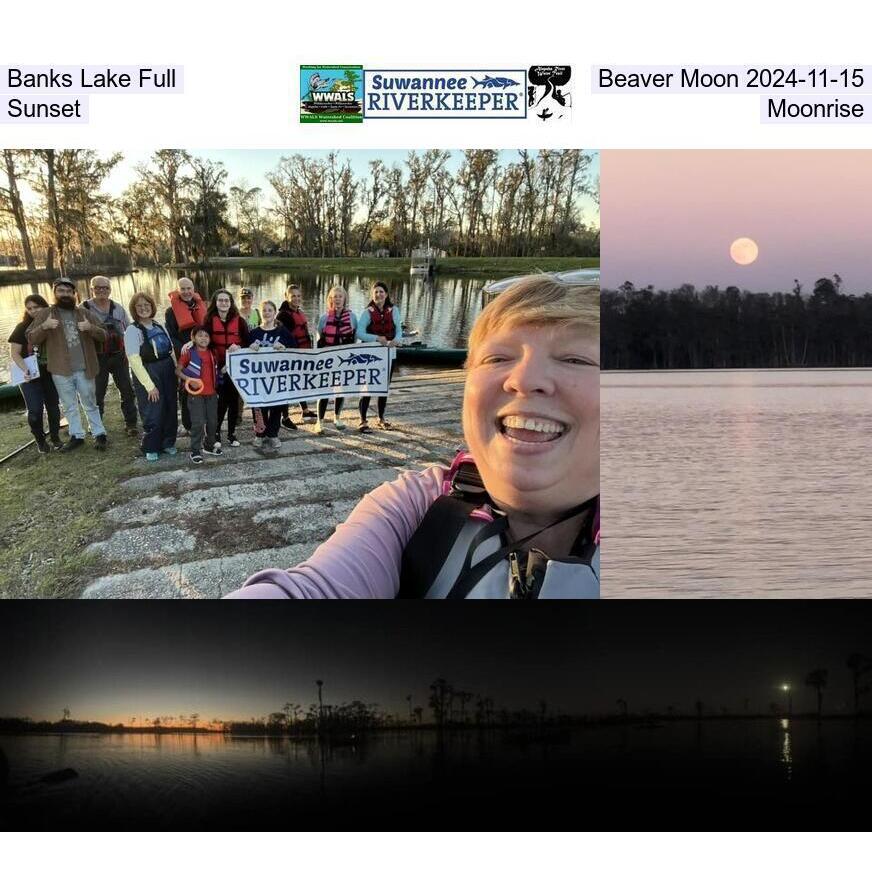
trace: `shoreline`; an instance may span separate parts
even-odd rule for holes
[[[256,269],[268,271],[290,270],[348,272],[367,271],[395,274],[408,274],[410,257],[378,258],[372,257],[324,258],[245,257],[217,257],[202,263],[174,264],[157,264],[146,266],[128,267],[93,265],[68,269],[67,275],[72,278],[86,278],[99,274],[110,276],[126,275],[149,269],[172,269],[182,272],[202,270]],[[447,257],[438,259],[433,270],[442,275],[460,276],[483,271],[501,274],[505,277],[526,272],[534,264],[537,271],[550,272],[581,268],[595,268],[600,266],[600,257],[549,256],[533,257]],[[0,271],[0,286],[28,283],[51,282],[60,272],[44,268],[35,270],[17,269]]]

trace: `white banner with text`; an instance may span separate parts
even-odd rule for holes
[[[387,396],[389,391],[389,375],[395,350],[375,343],[359,343],[320,349],[252,350],[244,349],[227,355],[227,372],[246,404],[252,407],[264,407],[316,399],[352,396]]]

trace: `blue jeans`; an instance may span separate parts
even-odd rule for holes
[[[95,437],[106,433],[96,401],[95,380],[87,378],[83,370],[78,370],[67,376],[53,374],[52,378],[56,387],[67,418],[70,436],[83,439],[85,435],[79,411],[79,402],[85,410],[91,433]]]

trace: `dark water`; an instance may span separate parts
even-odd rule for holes
[[[256,308],[264,300],[271,300],[280,306],[287,284],[298,283],[303,291],[303,307],[312,326],[326,309],[326,294],[333,285],[340,284],[348,291],[352,310],[358,314],[368,302],[371,283],[379,278],[387,282],[393,301],[400,307],[404,322],[420,332],[415,338],[435,347],[462,347],[481,307],[481,289],[493,276],[488,274],[459,278],[437,276],[428,280],[403,274],[379,275],[376,259],[372,271],[365,274],[335,274],[328,271],[257,271],[244,269],[187,271],[201,295],[207,296],[219,288],[228,288],[238,303],[238,290],[244,286],[253,289]],[[15,285],[0,286],[0,382],[7,378],[9,363],[9,348],[5,340],[22,317],[24,297],[37,292],[50,302],[53,298],[50,284],[37,282]],[[167,269],[142,269],[135,273],[112,277],[112,298],[126,306],[135,291],[151,292],[159,304],[159,321],[168,303],[167,295],[175,286],[178,271]],[[88,299],[88,280],[80,279],[76,283],[80,299]]]
[[[863,815],[869,804],[855,800],[858,790],[868,796],[872,771],[872,724],[868,721],[782,721],[770,719],[669,723],[657,726],[613,725],[542,735],[475,731],[449,734],[441,742],[433,732],[379,734],[336,748],[309,741],[205,735],[38,735],[0,737],[12,768],[5,814],[10,825],[34,828],[253,828],[306,826],[355,829],[362,826],[468,829],[502,821],[500,828],[619,828],[643,826],[768,828],[776,818],[787,825],[846,826]],[[77,769],[79,778],[59,784],[39,784],[42,774],[67,767]]]

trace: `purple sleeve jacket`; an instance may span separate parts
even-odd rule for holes
[[[291,569],[264,569],[252,575],[241,588],[226,597],[236,599],[268,599],[273,598],[318,599],[394,598],[398,594],[402,553],[432,504],[442,492],[446,467],[432,466],[420,472],[406,472],[393,482],[383,484],[365,496],[326,542],[319,546],[309,560]]]

